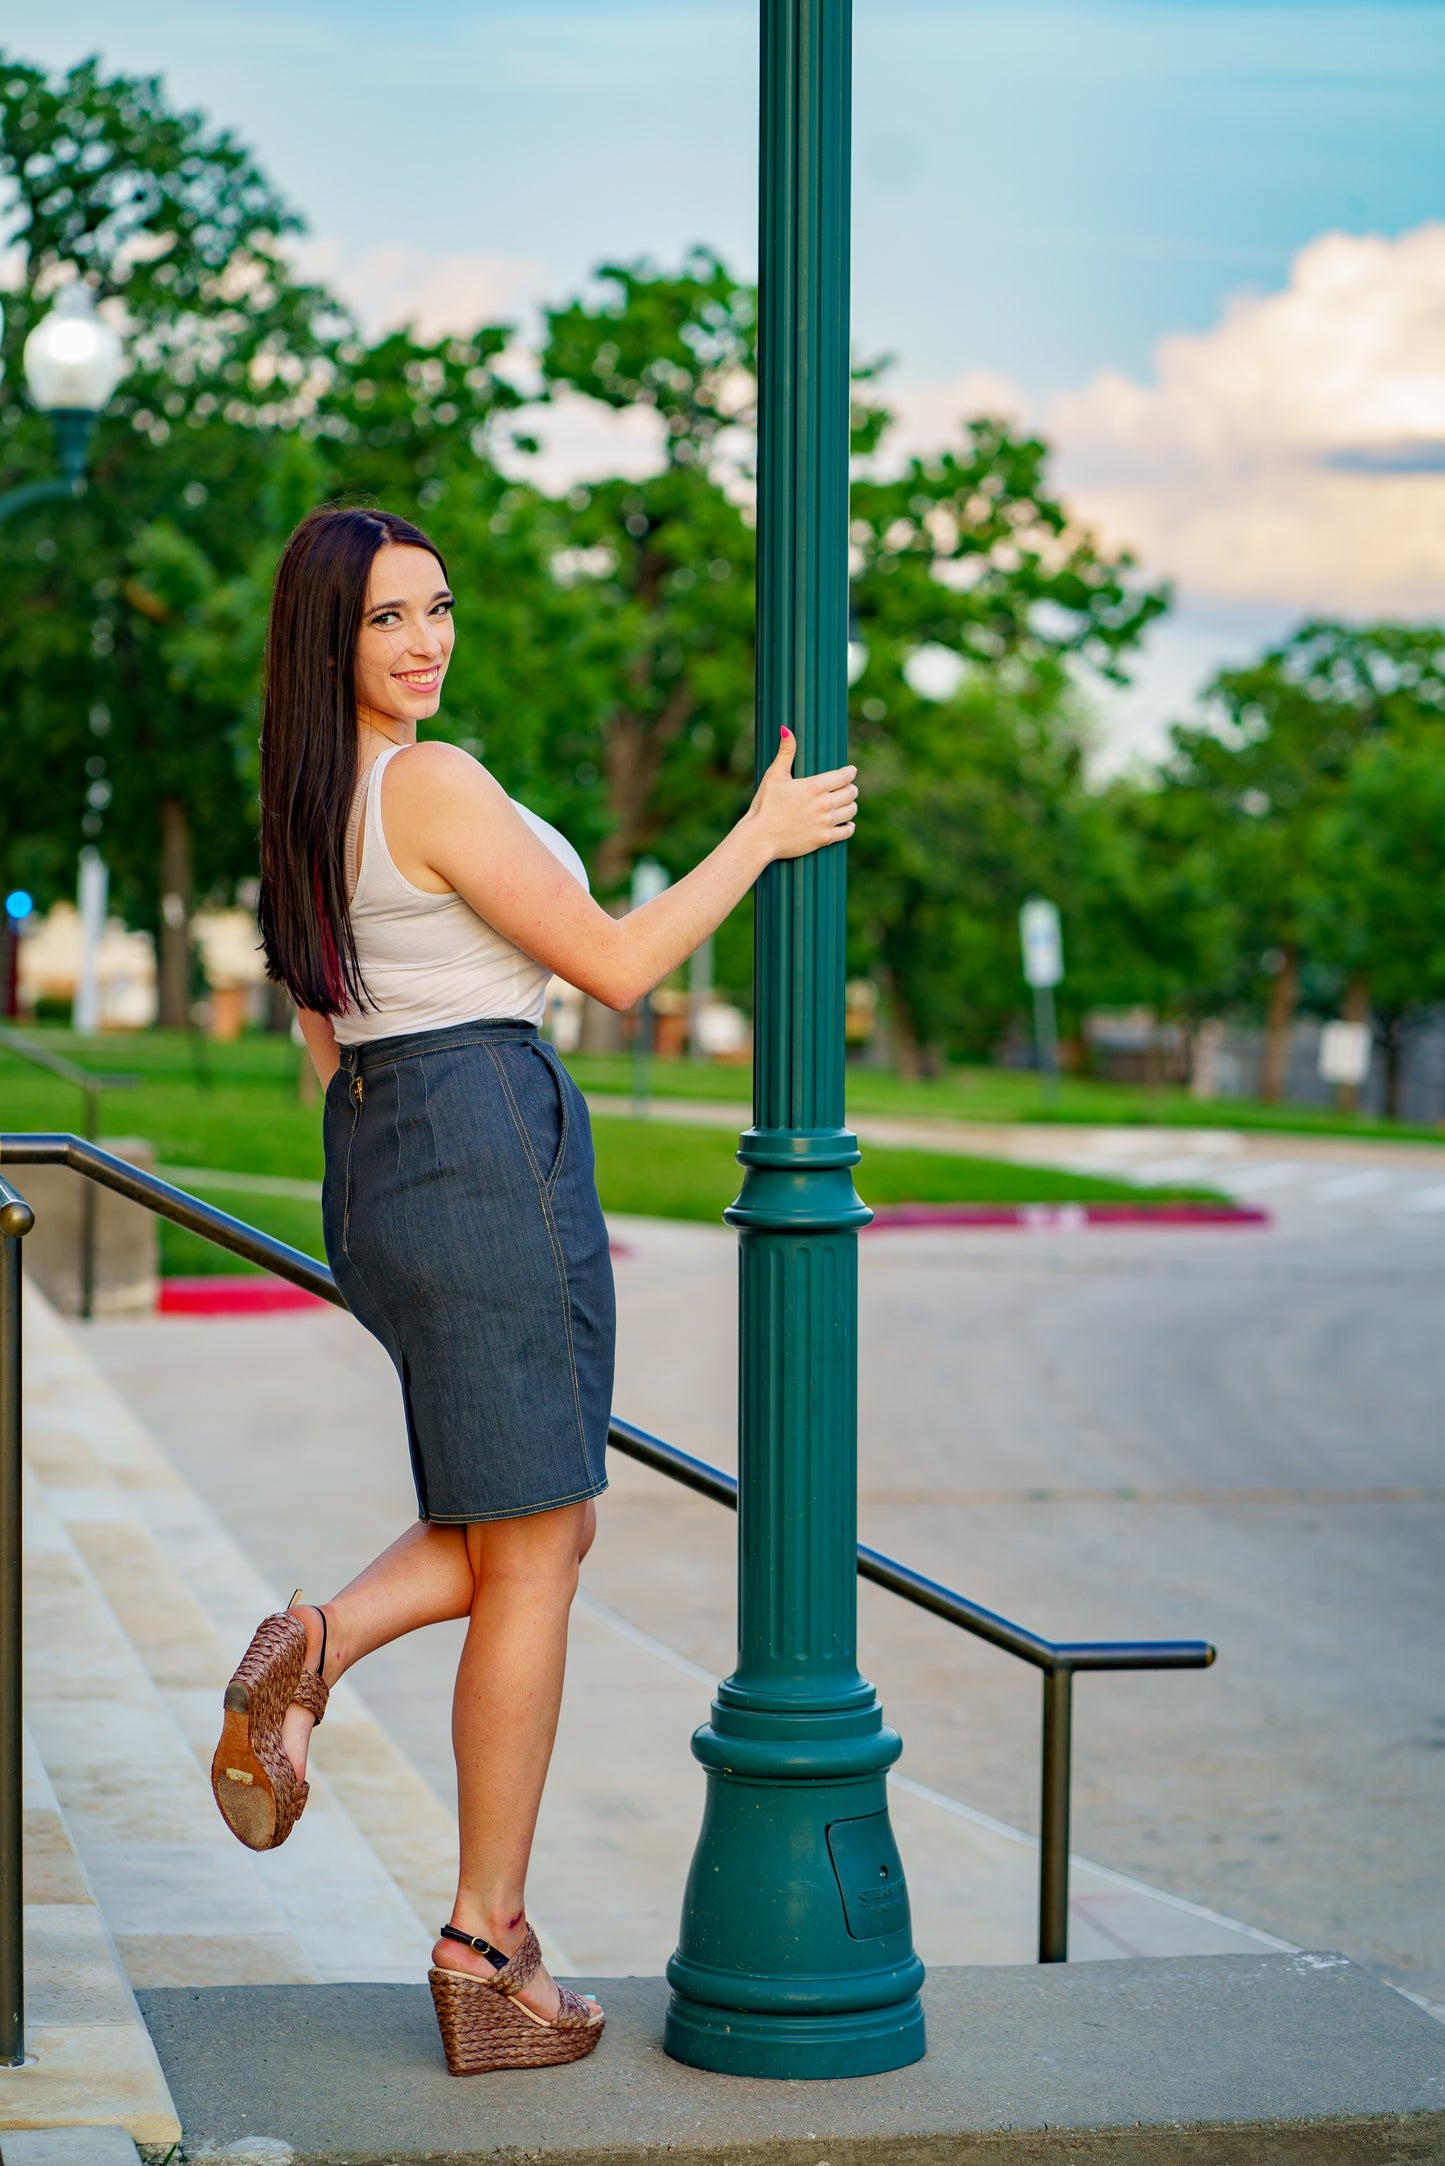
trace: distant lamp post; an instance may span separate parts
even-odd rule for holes
[[[20,928],[33,912],[33,901],[28,892],[17,888],[6,895],[4,903],[4,936],[3,955],[0,959],[0,1010],[7,1020],[16,1020],[19,1011],[18,961]]]
[[[23,362],[29,396],[36,409],[50,417],[55,433],[58,476],[20,486],[0,497],[0,520],[30,504],[83,494],[89,441],[97,415],[108,402],[125,371],[125,354],[119,334],[98,315],[91,286],[78,280],[62,289],[50,311],[38,322],[25,342]]]
[[[82,847],[79,858],[77,904],[81,934],[81,950],[72,1007],[72,1029],[79,1034],[93,1034],[101,1028],[101,989],[99,973],[99,956],[105,930],[108,907],[108,870],[99,850],[92,845]]]
[[[0,521],[35,503],[78,497],[85,491],[88,448],[94,423],[126,371],[124,348],[118,333],[98,315],[91,285],[78,279],[62,288],[49,312],[32,328],[23,350],[23,367],[32,404],[52,420],[59,476],[19,486],[0,497]],[[97,850],[89,847],[81,852],[79,880],[83,941],[73,1027],[93,1030],[98,1024],[97,948],[104,929],[105,869]],[[94,811],[109,798],[109,784],[93,779],[87,799]],[[98,831],[98,820],[85,826],[86,833]]]

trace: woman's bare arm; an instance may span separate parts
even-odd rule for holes
[[[774,859],[800,856],[853,835],[857,795],[853,766],[802,779],[791,774],[795,740],[788,732],[750,808],[725,838],[694,870],[648,904],[616,921],[592,899],[521,817],[497,782],[469,754],[431,740],[390,763],[383,781],[383,812],[390,853],[405,878],[436,891],[453,888],[495,929],[563,978],[614,1009],[626,1009],[686,959],[717,928]]]
[[[301,1008],[297,1013],[297,1020],[310,1057],[324,1092],[339,1065],[339,1053],[332,1019]]]

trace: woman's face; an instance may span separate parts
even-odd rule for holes
[[[387,544],[378,551],[372,562],[363,617],[355,652],[355,693],[359,717],[375,716],[411,724],[438,712],[442,684],[454,644],[453,601],[438,561],[429,551],[414,545]]]

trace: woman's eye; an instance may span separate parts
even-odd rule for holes
[[[384,611],[377,614],[371,621],[372,628],[385,628],[397,621],[397,611]]]
[[[449,599],[435,605],[432,613],[441,616],[447,616],[451,614],[454,607],[454,601]]]

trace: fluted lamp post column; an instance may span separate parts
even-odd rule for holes
[[[741,1138],[742,1191],[726,1216],[740,1233],[739,1659],[692,1744],[708,1776],[704,1819],[686,1893],[664,2041],[671,2055],[699,2067],[752,2076],[832,2078],[894,2069],[924,2054],[924,2030],[906,1889],[887,1811],[886,1771],[901,1749],[856,1661],[856,1235],[870,1215],[852,1186],[857,1144],[844,1125],[844,845],[768,869],[756,901],[754,1126]],[[798,736],[797,772],[824,771],[846,760],[850,0],[762,0],[757,765],[761,775],[785,722]]]

